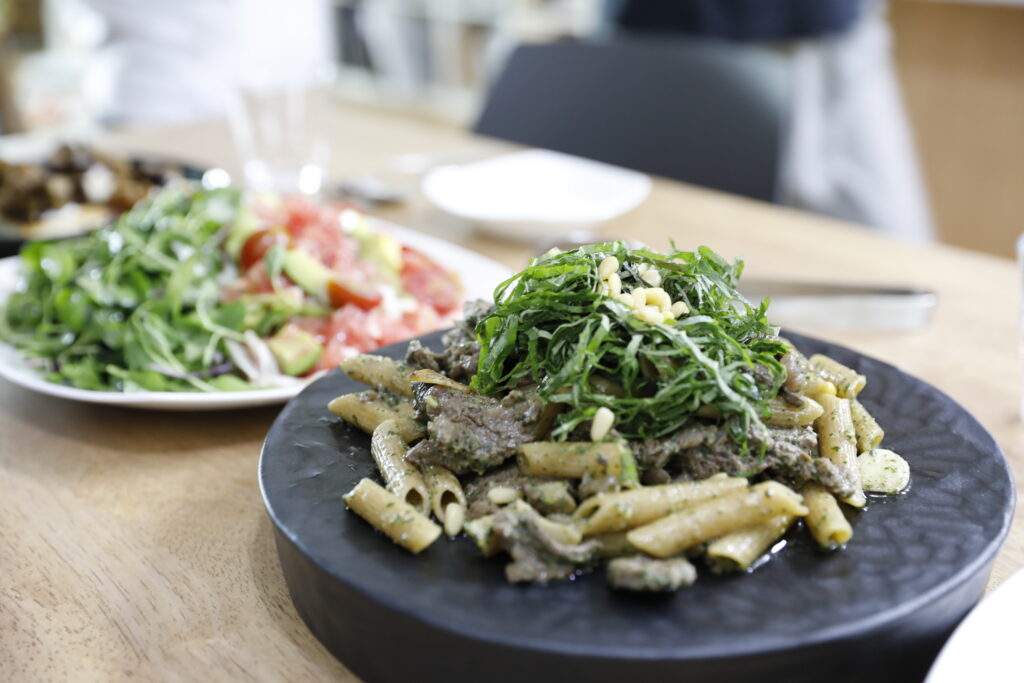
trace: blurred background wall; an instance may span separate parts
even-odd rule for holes
[[[1024,3],[944,2],[924,0],[897,0],[890,5],[897,68],[914,131],[940,240],[1005,256],[1012,256],[1014,240],[1024,229],[1024,7]]]
[[[1024,185],[1024,1],[892,0],[888,6],[896,67],[923,170],[938,237],[944,241],[1005,256],[1012,255],[1014,239],[1024,230],[1019,195]],[[487,85],[517,42],[592,36],[602,24],[603,4],[594,0],[322,0],[334,33],[331,51],[337,67],[334,94],[340,98],[466,126],[474,119]],[[118,20],[148,3],[107,0],[0,0],[0,128],[6,131],[50,129],[79,133],[96,126],[147,125],[169,120],[118,104],[116,81]],[[149,4],[154,23],[174,8],[202,5],[210,25],[180,32],[179,38],[199,47],[217,42],[215,7],[259,6],[259,0],[208,0],[198,3]],[[257,42],[287,52],[290,39],[309,49],[297,28],[286,34],[266,21]],[[170,119],[204,118],[217,112],[200,102],[171,112]]]

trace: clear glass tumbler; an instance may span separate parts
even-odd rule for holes
[[[325,128],[327,116],[329,74],[323,73],[312,79],[297,79],[290,81],[248,82],[239,87],[230,112],[231,129],[242,158],[245,185],[252,190],[314,195],[320,191],[330,154]]]

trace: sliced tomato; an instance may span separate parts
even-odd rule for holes
[[[275,245],[287,246],[289,242],[289,237],[283,230],[272,228],[255,232],[247,238],[239,254],[239,263],[243,269],[247,270],[262,259],[270,248]]]
[[[352,304],[363,310],[370,310],[380,304],[382,298],[379,292],[348,279],[336,276],[328,281],[327,288],[328,296],[332,305],[338,309],[348,304]]]
[[[401,271],[402,287],[418,300],[433,307],[438,313],[447,314],[459,308],[461,301],[461,286],[456,276],[443,268],[420,251],[403,245],[402,251],[403,263]]]

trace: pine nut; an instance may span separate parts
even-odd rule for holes
[[[592,441],[600,441],[606,437],[614,423],[615,415],[609,408],[602,406],[597,409],[593,418],[590,433]]]
[[[660,272],[654,268],[650,268],[640,275],[642,280],[655,287],[659,286],[662,282],[662,277]]]
[[[633,307],[634,301],[633,296],[629,293],[621,293],[613,298],[615,298],[627,306]]]
[[[462,529],[465,518],[465,507],[456,502],[452,502],[445,507],[444,532],[450,537],[456,536]]]
[[[643,321],[652,324],[664,323],[664,315],[657,309],[653,306],[645,306],[637,312],[637,317]]]
[[[614,272],[606,278],[605,283],[611,293],[611,296],[617,297],[621,292],[621,277],[615,272]]]
[[[633,299],[633,307],[639,311],[646,305],[646,290],[643,288],[637,288],[631,291]]]
[[[609,256],[602,260],[598,268],[598,274],[600,278],[604,280],[608,279],[610,275],[617,273],[619,266],[619,260],[614,256]]]
[[[666,291],[660,287],[646,288],[646,304],[655,306],[659,309],[670,309],[672,303],[670,297]]]
[[[676,301],[671,306],[671,311],[673,315],[677,318],[690,312],[686,303],[682,301]]]
[[[493,503],[497,505],[506,505],[520,498],[521,494],[517,489],[510,487],[499,486],[490,489],[487,494],[488,499]]]

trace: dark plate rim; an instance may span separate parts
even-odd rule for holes
[[[261,447],[258,465],[258,482],[264,506],[277,532],[333,579],[387,609],[462,638],[503,646],[562,655],[624,660],[674,659],[681,661],[708,660],[773,654],[852,639],[898,622],[930,603],[955,590],[967,580],[990,564],[1003,544],[1010,530],[1016,503],[1016,488],[1014,476],[1004,452],[987,428],[957,401],[933,385],[915,377],[895,366],[839,344],[785,330],[786,337],[799,343],[804,340],[823,343],[879,364],[887,370],[909,378],[926,386],[954,405],[974,422],[990,443],[992,453],[997,456],[1009,485],[1009,498],[1003,512],[999,532],[973,560],[943,582],[929,590],[897,605],[857,620],[847,621],[822,629],[798,642],[744,645],[741,640],[724,652],[719,645],[686,650],[685,656],[673,655],[670,647],[623,647],[602,645],[599,649],[558,643],[547,640],[515,636],[490,637],[486,632],[470,631],[410,609],[390,595],[363,586],[332,571],[318,553],[305,547],[279,520],[268,498],[264,478],[264,459],[270,437],[278,427],[285,412],[309,388],[321,382],[329,381],[341,370],[336,370],[310,384],[286,404],[272,425]],[[410,339],[394,345],[407,344]]]

